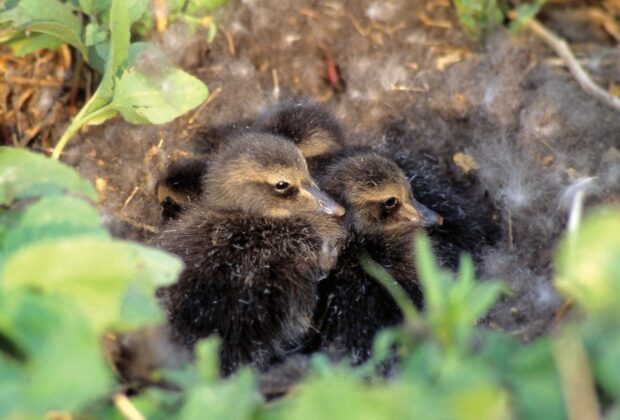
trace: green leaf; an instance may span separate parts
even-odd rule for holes
[[[106,61],[109,55],[110,44],[109,41],[105,41],[93,45],[88,48],[88,62],[90,66],[100,74],[103,75],[105,71],[106,67]]]
[[[130,308],[123,307],[122,300],[127,293],[144,295],[139,304],[148,315],[155,313],[158,306],[153,294],[157,287],[173,282],[181,270],[182,264],[177,258],[160,251],[125,242],[95,238],[88,236],[68,238],[51,242],[36,243],[15,253],[7,260],[1,277],[2,285],[8,290],[16,290],[26,287],[74,298],[99,333],[111,328],[124,329],[160,322],[161,318],[152,318],[147,321],[136,313],[136,307]],[[136,300],[135,296],[127,298],[130,305]]]
[[[55,49],[64,43],[63,40],[53,36],[42,33],[33,33],[28,35],[22,32],[20,35],[8,41],[6,45],[10,47],[16,57],[21,57],[38,50],[43,49]]]
[[[26,415],[42,418],[46,412],[53,410],[75,411],[106,395],[112,384],[112,378],[102,353],[98,335],[72,300],[57,296],[46,296],[33,292],[21,290],[0,294],[0,333],[11,339],[26,356],[25,362],[21,363],[0,356],[0,385],[0,412],[3,418],[15,418]]]
[[[38,202],[27,207],[19,221],[5,236],[2,245],[2,251],[7,255],[15,252],[25,246],[35,242],[76,235],[91,234],[107,238],[108,232],[102,227],[98,213],[94,208],[84,201],[75,197],[58,195],[41,198]]]
[[[417,404],[418,400],[416,392],[409,384],[402,382],[396,385],[386,383],[379,386],[373,386],[355,379],[343,371],[324,377],[313,377],[301,384],[294,398],[281,402],[287,408],[282,418],[335,419],[371,419],[382,420],[411,418],[414,411],[419,419],[428,418],[424,414],[424,408]]]
[[[129,52],[130,34],[129,3],[123,0],[112,0],[110,11],[109,27],[110,29],[110,43],[108,47],[108,54],[102,80],[91,100],[87,103],[76,117],[74,121],[79,117],[83,118],[109,104],[114,95],[114,90],[115,78],[120,75],[122,68],[126,61]],[[98,53],[102,51],[94,50]],[[103,121],[100,118],[98,122]]]
[[[200,15],[214,10],[224,5],[228,0],[188,0],[186,8],[186,13],[194,15]]]
[[[162,124],[171,121],[186,112],[196,107],[206,100],[208,93],[206,86],[198,79],[179,69],[165,69],[163,74],[148,76],[137,71],[127,70],[116,83],[113,102],[114,109],[118,110],[127,121],[136,124],[145,124],[149,123]]]
[[[208,27],[207,42],[209,43],[213,42],[217,34],[217,25],[214,23],[216,22],[211,22]]]
[[[217,381],[220,377],[219,352],[221,341],[218,336],[213,336],[198,343],[196,350],[196,366],[200,373],[201,378],[209,383]]]
[[[512,398],[518,418],[537,420],[558,420],[566,418],[559,375],[556,370],[554,360],[549,342],[547,338],[540,339],[533,343],[525,345],[514,338],[503,334],[491,333],[485,336],[480,355],[491,368],[496,371],[501,380],[512,390]]]
[[[576,302],[586,313],[604,316],[609,316],[619,320],[618,303],[620,299],[620,234],[620,211],[612,208],[603,208],[592,212],[587,216],[579,230],[575,233],[575,237],[565,237],[560,245],[557,260],[557,268],[556,285],[559,291]]]
[[[65,192],[82,195],[93,200],[97,200],[97,193],[89,182],[81,178],[79,174],[71,167],[48,158],[42,155],[25,150],[6,147],[0,147],[0,205],[9,205],[15,200]]]
[[[149,0],[125,0],[127,4],[128,12],[130,23],[134,23],[143,17],[147,11],[149,6]]]
[[[457,350],[465,350],[467,342],[474,332],[474,327],[479,318],[484,315],[493,304],[504,289],[502,284],[488,281],[481,283],[476,282],[473,264],[470,257],[462,257],[458,281],[453,282],[449,274],[440,270],[437,265],[432,254],[429,241],[424,235],[417,235],[416,240],[416,259],[418,271],[425,293],[425,301],[427,305],[426,316],[431,325],[434,335],[442,345]]]
[[[110,7],[111,0],[79,0],[80,7],[84,13],[94,16]]]
[[[413,324],[419,320],[419,315],[413,303],[402,287],[396,282],[384,268],[372,260],[370,256],[366,254],[360,257],[360,263],[363,269],[387,290],[403,313],[404,318],[408,323]]]
[[[85,29],[85,45],[88,47],[104,42],[108,39],[108,32],[106,28],[102,28],[96,21],[88,24]]]
[[[249,368],[243,368],[230,378],[213,385],[202,385],[188,390],[186,403],[180,411],[178,418],[190,420],[201,418],[220,420],[243,420],[252,418],[259,404],[262,400],[257,390],[255,376]]]
[[[66,42],[72,45],[80,51],[85,58],[87,55],[87,50],[82,41],[82,24],[80,18],[74,14],[75,9],[68,3],[63,3],[57,0],[21,0],[12,7],[0,14],[0,23],[7,22],[12,22],[13,27],[19,30],[25,30],[44,33],[53,36]]]
[[[526,3],[519,5],[516,10],[515,17],[511,23],[510,29],[513,33],[519,30],[530,20],[535,17],[546,2],[546,0],[536,0],[532,3]]]
[[[455,0],[454,2],[460,24],[467,35],[475,39],[479,37],[486,31],[501,22],[503,18],[503,13],[500,7],[498,0]]]

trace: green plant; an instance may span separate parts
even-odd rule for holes
[[[511,11],[510,6],[505,0],[454,0],[454,4],[460,24],[464,32],[470,37],[474,39],[478,39],[489,30],[505,21],[509,17],[512,22],[510,26],[512,31],[518,31],[527,21],[535,16],[543,6],[546,0],[534,0],[530,3],[524,2]]]
[[[46,0],[9,0],[4,3],[0,16],[0,27],[4,34],[0,39],[20,47],[22,53],[38,48],[53,46],[63,42],[68,43],[77,49],[87,62],[102,73],[102,79],[96,91],[75,117],[58,142],[51,157],[58,158],[69,139],[83,126],[89,124],[98,124],[119,114],[127,121],[136,124],[160,124],[170,121],[205,101],[208,95],[207,87],[199,80],[166,62],[158,63],[157,70],[147,70],[145,66],[140,66],[141,59],[155,47],[143,42],[130,43],[130,28],[147,14],[149,0],[84,0],[76,1]],[[89,24],[83,25],[82,17],[88,17]],[[29,32],[37,33],[27,43]]]
[[[157,287],[174,281],[182,268],[179,260],[162,252],[132,243],[112,239],[101,223],[98,213],[89,203],[97,197],[93,187],[71,168],[42,156],[23,150],[1,147],[0,153],[0,290],[0,418],[39,417],[50,411],[79,411],[101,398],[110,396],[114,388],[113,374],[105,360],[100,342],[103,333],[122,331],[161,322],[164,318],[153,295]]]
[[[620,210],[609,208],[591,212],[579,228],[562,241],[557,258],[557,288],[576,305],[572,317],[553,333],[526,345],[511,335],[477,326],[477,320],[485,314],[505,287],[501,283],[476,281],[471,260],[464,256],[456,276],[438,269],[426,237],[416,238],[416,262],[426,294],[427,309],[418,313],[384,269],[365,256],[361,261],[370,274],[389,290],[403,308],[404,324],[384,331],[376,339],[373,358],[363,366],[351,367],[346,360],[334,365],[322,354],[313,355],[308,375],[286,398],[266,403],[260,395],[257,374],[247,367],[226,379],[220,379],[217,358],[218,340],[215,336],[198,344],[195,363],[179,370],[161,372],[173,388],[150,388],[131,398],[133,407],[148,418],[283,419],[294,418],[453,419],[496,418],[561,419],[580,414],[585,406],[592,408],[588,413],[617,419],[620,407],[620,320],[616,306],[620,299]],[[39,418],[54,411],[95,418],[120,418],[119,408],[109,401],[118,391],[100,344],[101,335],[161,323],[162,317],[153,296],[156,287],[175,281],[182,264],[170,255],[129,242],[112,239],[102,226],[92,203],[97,193],[73,169],[40,155],[18,149],[0,148],[0,417],[4,418]]]

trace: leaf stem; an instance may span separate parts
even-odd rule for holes
[[[108,112],[113,109],[112,102],[102,107],[95,111],[85,115],[82,115],[84,111],[88,110],[90,103],[97,96],[95,95],[82,109],[76,116],[56,145],[51,156],[53,159],[58,160],[67,142],[78,132],[80,128]]]
[[[403,288],[392,277],[384,268],[377,263],[366,253],[365,253],[360,256],[359,260],[363,269],[380,284],[384,287],[394,300],[402,311],[405,322],[411,325],[416,325],[420,319],[420,316],[411,299]]]

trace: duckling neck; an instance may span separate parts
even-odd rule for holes
[[[357,249],[360,253],[365,252],[374,260],[381,265],[386,268],[397,266],[409,267],[413,268],[413,243],[414,237],[413,233],[401,234],[389,233],[391,234],[361,234],[357,232],[351,232],[349,235],[349,245]]]

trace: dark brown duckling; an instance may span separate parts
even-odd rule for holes
[[[402,313],[390,294],[361,267],[360,259],[361,255],[367,255],[386,269],[406,292],[418,308],[423,307],[423,293],[417,278],[413,257],[414,231],[442,224],[442,218],[415,200],[408,182],[400,168],[392,160],[372,152],[364,152],[342,159],[331,167],[322,179],[321,185],[342,203],[348,211],[345,220],[347,237],[336,266],[329,276],[319,285],[322,303],[314,317],[314,328],[320,334],[318,347],[338,356],[349,356],[355,364],[362,363],[370,357],[374,336],[382,329],[402,322]],[[318,338],[311,334],[310,342]]]
[[[253,118],[201,130],[196,136],[195,140],[198,157],[183,159],[172,163],[156,186],[156,194],[161,207],[164,220],[169,220],[178,217],[186,206],[199,200],[202,190],[202,178],[208,170],[208,156],[220,145],[239,135],[258,132],[281,136],[290,140],[298,146],[307,162],[311,174],[320,173],[328,163],[332,161],[336,153],[342,150],[345,139],[345,132],[339,121],[324,107],[307,100],[290,100],[272,108]]]
[[[179,219],[169,223],[156,240],[157,245],[183,258],[186,266],[177,283],[160,291],[160,296],[168,312],[168,318],[174,341],[190,348],[200,339],[216,333],[223,338],[220,353],[222,374],[229,374],[241,364],[250,363],[261,369],[283,357],[289,350],[297,346],[310,325],[317,298],[317,284],[335,263],[337,244],[343,234],[339,224],[332,216],[342,216],[345,210],[317,188],[310,178],[305,161],[293,143],[278,137],[259,133],[247,133],[226,142],[209,162],[209,170],[203,178],[203,193],[199,204],[190,206]]]
[[[265,112],[258,118],[257,125],[260,130],[289,139],[295,143],[308,163],[309,168],[312,175],[322,172],[338,153],[345,147],[345,130],[340,122],[326,107],[307,100],[291,100]]]

